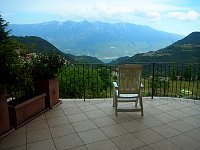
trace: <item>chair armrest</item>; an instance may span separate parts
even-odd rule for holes
[[[113,82],[113,85],[115,89],[118,89],[118,85],[117,82]]]
[[[144,86],[141,82],[141,89],[145,88],[144,87]]]

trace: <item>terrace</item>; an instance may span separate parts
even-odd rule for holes
[[[112,104],[112,81],[115,81],[116,66],[94,65],[85,64],[68,66],[64,67],[59,76],[60,84],[60,96],[62,103],[56,107],[47,111],[0,140],[0,150],[39,150],[50,149],[54,150],[77,149],[139,149],[149,150],[171,149],[200,150],[200,110],[199,69],[199,63],[193,66],[183,65],[180,66],[172,64],[153,64],[144,64],[142,79],[144,86],[143,94],[144,112],[144,116],[141,116],[140,113],[133,112],[129,113],[120,113],[116,118]],[[123,103],[122,107],[130,104]],[[17,91],[15,93],[21,93]]]
[[[200,133],[200,101],[187,99],[164,97],[155,97],[152,99],[148,97],[143,97],[144,107],[144,115],[143,117],[138,113],[133,112],[129,113],[119,113],[118,117],[115,116],[111,98],[103,99],[86,99],[85,102],[81,99],[62,99],[62,104],[46,112],[25,125],[17,129],[12,133],[0,140],[0,150],[31,150],[35,149],[40,150],[49,149],[47,150],[82,149],[119,149],[156,150],[173,149],[196,150],[200,149],[200,141],[199,137]]]

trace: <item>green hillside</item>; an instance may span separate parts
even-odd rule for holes
[[[80,63],[96,64],[102,64],[104,63],[95,57],[87,56],[76,56],[75,58],[75,62]]]
[[[153,51],[145,53],[137,54],[129,58],[122,62],[120,63],[125,63],[144,62],[166,62],[185,63],[200,63],[200,32],[193,32],[181,40],[180,40],[165,48],[161,49],[157,51]]]
[[[11,36],[10,38],[22,44],[31,52],[33,52],[39,54],[39,53],[44,54],[52,52],[56,53],[62,56],[66,59],[72,63],[104,63],[98,59],[94,57],[86,56],[76,56],[62,52],[53,45],[47,41],[39,37],[35,36],[27,36],[23,37]]]

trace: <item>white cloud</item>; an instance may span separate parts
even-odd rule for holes
[[[197,12],[193,10],[191,10],[187,12],[171,12],[167,14],[168,17],[180,20],[191,21],[195,21],[199,18],[200,14]]]
[[[146,12],[146,16],[151,19],[153,20],[157,20],[161,19],[162,16],[161,13],[153,11],[149,11],[151,12]]]
[[[20,0],[20,2],[17,0],[1,0],[8,6],[3,8],[9,8],[9,11],[27,13],[42,13],[48,15],[53,15],[59,18],[77,20],[85,19],[92,20],[109,20],[114,21],[112,20],[121,21],[134,21],[135,18],[148,19],[155,21],[160,19],[162,17],[162,13],[176,10],[181,11],[183,8],[173,4],[173,0],[72,0],[56,0],[58,1],[52,0],[33,0],[35,1]]]

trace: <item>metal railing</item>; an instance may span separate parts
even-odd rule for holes
[[[142,82],[144,86],[143,95],[152,97],[156,96],[179,97],[183,98],[200,99],[200,64],[186,64],[164,63],[137,63],[138,64],[143,64]],[[60,98],[83,98],[84,100],[87,98],[108,98],[112,97],[112,82],[116,80],[117,66],[108,65],[102,64],[77,64],[73,65],[69,65],[64,67],[59,75],[60,85]]]

